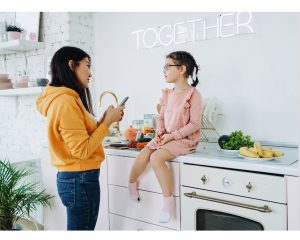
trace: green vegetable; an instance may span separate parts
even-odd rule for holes
[[[224,144],[228,141],[229,141],[230,137],[227,135],[223,135],[219,137],[218,142],[219,146],[223,149]]]
[[[149,142],[153,139],[149,138],[141,138],[137,139],[137,142]]]
[[[223,149],[232,150],[238,150],[242,147],[253,147],[254,142],[252,141],[250,136],[244,136],[242,131],[240,129],[239,131],[235,131],[233,132],[229,135],[230,139],[223,145]]]

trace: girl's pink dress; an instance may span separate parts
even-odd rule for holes
[[[146,145],[150,149],[165,149],[175,156],[182,155],[193,152],[199,143],[200,137],[202,110],[202,99],[201,95],[196,88],[192,87],[180,93],[176,93],[171,89],[162,89],[161,111],[157,119],[157,131],[163,131],[161,132],[172,134],[175,139],[165,144],[160,146],[154,142],[154,139]]]

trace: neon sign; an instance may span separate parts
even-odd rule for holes
[[[131,33],[135,36],[137,50],[152,49],[150,48],[168,46],[175,44],[182,44],[190,42],[203,41],[213,39],[229,38],[234,36],[254,33],[254,30],[251,24],[253,19],[251,11],[242,13],[238,12],[239,13],[228,13],[220,14],[214,18],[205,17],[171,24],[167,24],[162,26],[136,30]]]

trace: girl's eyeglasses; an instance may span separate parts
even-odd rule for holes
[[[181,66],[183,65],[175,64],[166,64],[165,66],[164,64],[164,68],[163,66],[164,70],[168,70],[171,66]]]

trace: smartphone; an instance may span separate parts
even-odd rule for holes
[[[123,106],[124,104],[125,106],[126,101],[130,98],[128,96],[124,98],[118,106],[119,107]]]

